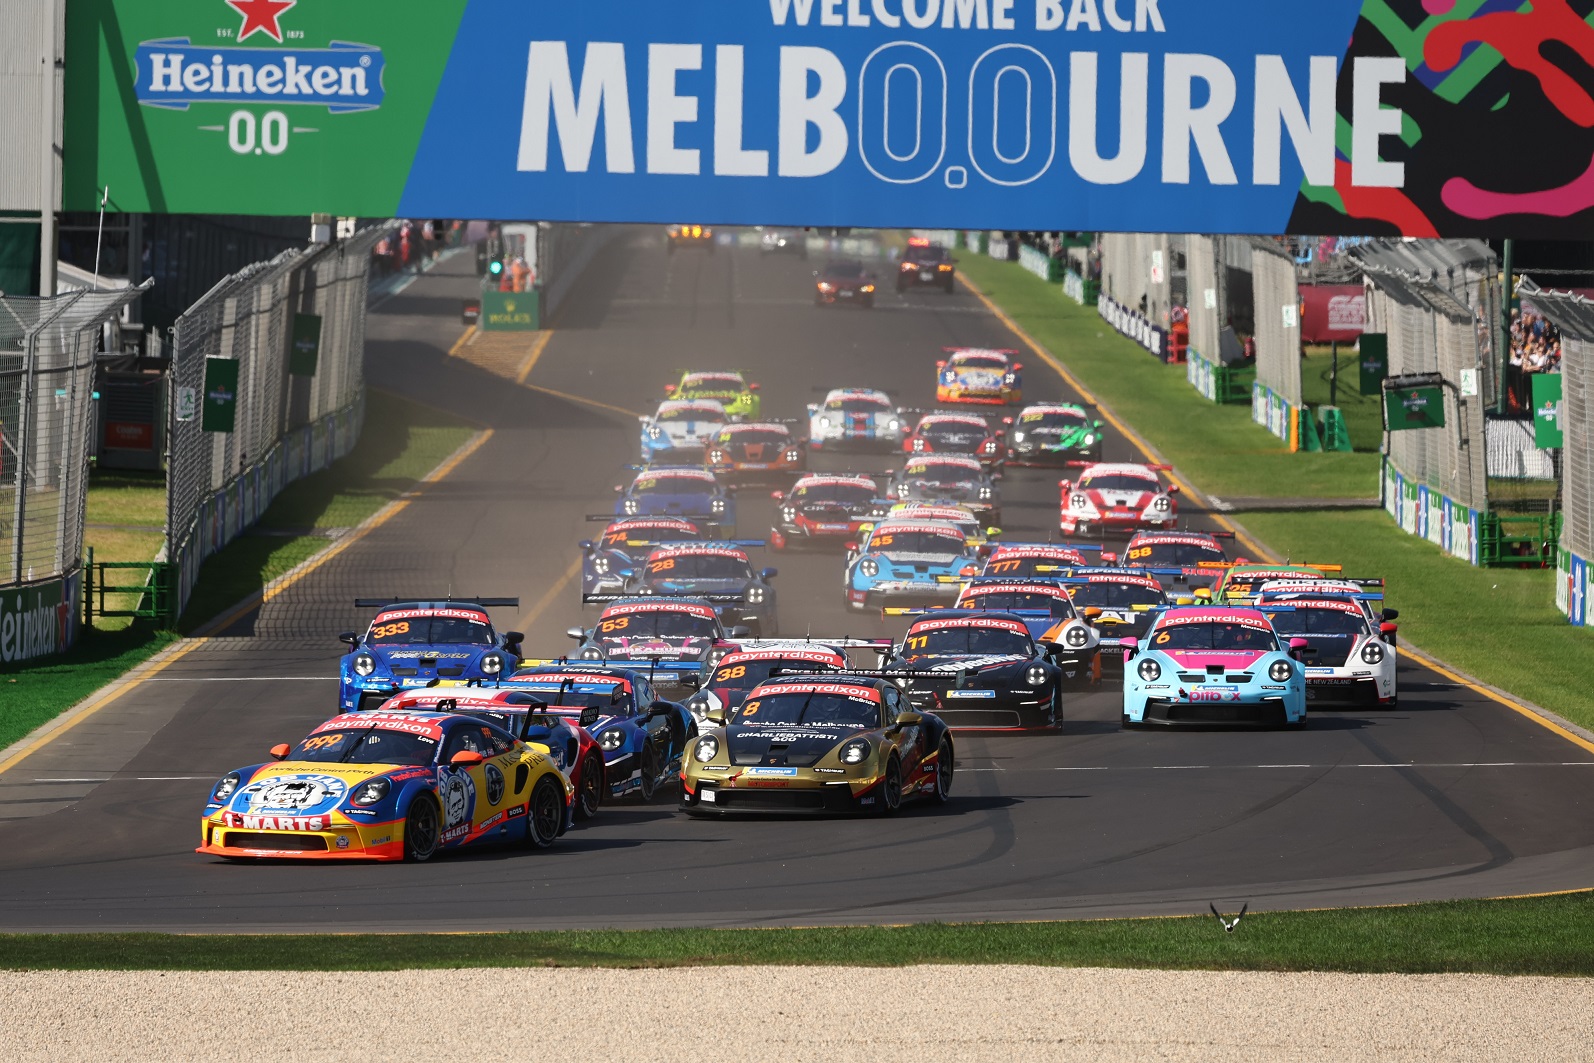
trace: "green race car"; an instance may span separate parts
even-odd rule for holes
[[[666,385],[665,392],[673,400],[713,400],[721,403],[730,419],[734,421],[756,420],[760,416],[761,402],[758,383],[748,383],[739,371],[714,371],[710,372],[684,372],[679,383]]]
[[[1091,417],[1084,407],[1067,403],[1043,403],[1025,407],[1014,421],[1007,435],[1007,464],[1016,466],[1061,467],[1074,460],[1100,461],[1102,453],[1102,422]]]

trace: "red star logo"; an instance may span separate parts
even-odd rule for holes
[[[226,0],[227,4],[243,16],[244,20],[236,39],[241,42],[256,32],[264,32],[279,43],[283,41],[283,35],[278,21],[281,14],[295,6],[298,0]]]

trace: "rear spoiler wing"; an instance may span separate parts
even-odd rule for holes
[[[463,598],[451,596],[438,597],[421,595],[417,596],[386,598],[358,598],[354,600],[354,607],[379,609],[393,606],[421,602],[438,602],[466,606],[519,608],[520,602],[519,597],[479,597]]]
[[[706,594],[690,594],[670,595],[658,594],[648,595],[613,593],[603,594],[582,594],[583,604],[611,604],[617,602],[651,598],[663,601],[673,601],[682,600],[699,601],[711,604],[731,604],[746,602],[746,595]]]
[[[978,669],[972,667],[954,669],[934,670],[875,670],[849,669],[845,671],[816,673],[794,669],[790,670],[777,668],[770,671],[770,678],[812,678],[816,681],[834,681],[851,677],[896,680],[909,678],[942,679],[955,676],[958,686],[962,687]]]

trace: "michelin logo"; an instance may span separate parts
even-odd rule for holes
[[[135,94],[141,104],[181,110],[196,102],[298,103],[327,106],[332,114],[375,109],[382,104],[385,93],[381,82],[385,61],[380,47],[347,42],[334,42],[326,49],[304,48],[282,49],[195,46],[186,37],[142,42],[136,52]]]

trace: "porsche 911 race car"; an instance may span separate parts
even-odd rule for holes
[[[371,711],[333,716],[292,747],[285,743],[272,748],[273,761],[229,771],[213,787],[202,817],[200,852],[229,858],[427,860],[441,850],[494,842],[519,842],[534,848],[550,847],[569,825],[573,788],[550,756],[482,719],[447,713]]]
[[[748,628],[737,626],[726,630],[711,603],[686,599],[643,597],[623,598],[606,605],[592,629],[572,627],[565,633],[578,644],[577,656],[581,662],[635,662],[649,665],[657,684],[697,689],[705,675],[724,654],[737,648],[736,639],[752,637]]]
[[[495,633],[486,609],[494,607],[518,608],[519,598],[487,598],[468,600],[357,599],[354,606],[379,610],[364,635],[346,631],[338,637],[349,649],[340,661],[339,712],[372,708],[402,690],[426,686],[438,679],[493,679],[513,671],[521,658],[522,633],[517,632]]]
[[[900,502],[951,503],[965,507],[993,524],[1000,524],[1000,502],[997,484],[978,459],[960,455],[933,454],[909,457],[902,469],[894,475],[887,489],[887,495]]]
[[[683,224],[668,226],[666,232],[667,251],[672,254],[678,249],[700,247],[705,248],[712,254],[715,249],[715,240],[712,227],[702,225]]]
[[[1023,619],[1007,613],[931,610],[909,628],[895,655],[885,667],[885,673],[906,672],[902,680],[911,703],[922,711],[935,711],[950,727],[989,730],[1012,730],[1060,727],[1063,717],[1063,673],[1051,660],[1047,648],[1034,641]]]
[[[1206,727],[1303,726],[1306,718],[1304,666],[1294,656],[1307,646],[1303,639],[1280,640],[1266,614],[1256,609],[1201,606],[1174,606],[1157,614],[1144,640],[1124,639],[1125,661],[1123,716],[1124,726],[1193,724]]]
[[[954,743],[945,725],[936,715],[914,711],[894,683],[873,677],[825,674],[777,678],[758,685],[722,725],[695,740],[682,773],[682,807],[688,814],[868,812],[893,814],[906,799],[923,798],[942,804],[950,796],[954,765]]]
[[[936,362],[937,376],[936,399],[938,403],[960,403],[994,405],[1018,404],[1022,402],[1022,364],[1016,361],[1016,351],[972,348],[946,348],[950,357]]]
[[[830,389],[822,403],[807,405],[809,448],[814,451],[867,450],[895,451],[899,448],[905,429],[904,419],[889,396],[883,391],[859,388]]]
[[[683,373],[679,383],[664,386],[669,399],[684,401],[714,401],[720,403],[727,417],[735,421],[757,420],[762,408],[758,384],[747,382],[740,371],[699,371]]]
[[[970,544],[978,549],[982,556],[992,547],[994,539],[1001,534],[1001,529],[984,523],[979,516],[966,506],[947,504],[933,504],[913,502],[894,503],[887,512],[885,519],[894,520],[912,520],[942,522],[953,524],[961,530]],[[868,530],[867,524],[860,531]]]
[[[823,269],[814,272],[815,283],[814,304],[820,306],[851,304],[866,308],[872,308],[875,302],[877,278],[861,261],[846,260],[828,263]]]
[[[709,445],[725,426],[729,418],[727,412],[717,400],[696,399],[692,400],[668,400],[661,403],[653,416],[640,418],[640,459],[642,463],[701,462]]]
[[[1262,585],[1257,607],[1267,614],[1280,636],[1305,639],[1306,696],[1311,708],[1398,708],[1396,632],[1398,611],[1389,609],[1372,610],[1373,604],[1382,602],[1382,593],[1370,593],[1357,584],[1340,581],[1323,581],[1315,585],[1296,581],[1274,581]],[[1270,607],[1287,604],[1288,610],[1275,613]]]
[[[1062,467],[1075,460],[1101,461],[1103,446],[1102,422],[1092,417],[1083,406],[1065,403],[1043,403],[1026,407],[1018,415],[1007,436],[1006,457],[1008,464],[1021,466]]]
[[[776,482],[788,482],[803,469],[806,462],[805,448],[785,424],[770,422],[750,422],[728,425],[708,444],[706,466],[724,483],[731,487]]]
[[[977,577],[964,585],[954,606],[958,609],[1001,612],[1018,617],[1024,621],[1032,637],[1048,648],[1049,659],[1063,672],[1065,681],[1077,687],[1100,678],[1098,659],[1099,635],[1090,622],[1100,611],[1090,607],[1076,608],[1061,581],[1036,578],[1019,580]]]
[[[599,539],[582,541],[578,546],[583,552],[581,594],[619,593],[626,586],[626,571],[635,571],[658,544],[702,541],[707,537],[697,523],[679,518],[657,517],[613,518],[607,515],[589,515],[588,520],[603,520],[608,523]]]
[[[685,702],[703,730],[712,725],[707,722],[710,711],[728,712],[738,708],[751,690],[769,679],[774,670],[805,673],[838,672],[848,669],[850,662],[840,650],[820,642],[793,642],[782,645],[758,645],[758,649],[746,646],[723,657],[702,688]]]
[[[1051,578],[1062,569],[1094,566],[1101,560],[1102,547],[1097,544],[1021,543],[1006,542],[995,545],[986,559],[981,575],[1009,578],[1040,577]]]
[[[1314,597],[1331,596],[1353,601],[1361,607],[1370,621],[1377,622],[1393,621],[1399,616],[1398,610],[1383,608],[1384,597],[1384,580],[1375,578],[1296,578],[1264,581],[1253,595],[1239,600],[1231,604],[1256,604],[1264,600],[1283,601],[1294,595],[1304,595]],[[1393,636],[1393,630],[1385,633]]]
[[[1065,535],[1100,535],[1112,532],[1121,533],[1146,528],[1172,529],[1177,523],[1176,496],[1179,490],[1177,485],[1163,483],[1157,472],[1172,467],[1157,465],[1070,462],[1081,470],[1076,479],[1060,481],[1060,530]]]
[[[581,661],[563,665],[546,665],[523,670],[506,682],[504,696],[526,695],[545,705],[547,713],[574,713],[593,722],[586,725],[604,758],[604,775],[610,796],[618,798],[633,794],[648,802],[678,774],[684,753],[697,731],[697,724],[683,704],[662,698],[647,672],[628,668],[593,667]]]
[[[955,260],[943,245],[932,243],[927,238],[915,237],[910,239],[899,265],[896,282],[896,290],[900,293],[914,287],[929,286],[940,287],[946,294],[952,294],[955,286]]]
[[[1189,594],[1200,588],[1214,586],[1230,565],[1221,540],[1234,538],[1233,533],[1182,531],[1139,531],[1134,534],[1120,555],[1120,564],[1126,567],[1143,570],[1157,578],[1170,593]]]
[[[735,499],[710,471],[692,466],[643,466],[629,485],[616,485],[615,517],[666,516],[688,519],[705,527],[712,533],[733,529],[735,522]]]
[[[713,604],[723,623],[746,626],[755,637],[773,636],[779,629],[776,593],[771,581],[779,574],[773,566],[755,570],[745,549],[764,545],[757,541],[678,544],[657,547],[632,574],[623,592],[625,596],[689,597]]]
[[[1104,673],[1114,676],[1121,672],[1124,659],[1119,651],[1124,638],[1143,639],[1158,611],[1168,605],[1169,601],[1159,582],[1148,574],[1120,568],[1100,567],[1080,567],[1059,572],[1059,577],[1078,611],[1099,610],[1090,620],[1098,635],[1098,660]]]
[[[814,473],[801,477],[789,492],[774,491],[771,497],[778,505],[769,543],[774,550],[794,549],[807,546],[839,546],[858,537],[863,524],[883,518],[891,503],[883,497],[874,479],[864,475]]]
[[[868,612],[886,605],[950,604],[956,598],[958,587],[954,577],[972,577],[978,569],[978,549],[969,543],[961,529],[949,523],[911,520],[886,520],[871,528],[860,542],[850,545],[845,583],[849,608]]]
[[[959,454],[974,457],[989,469],[999,467],[1005,459],[1005,432],[1003,428],[993,427],[984,416],[971,412],[943,412],[924,412],[903,442],[903,451],[910,455],[931,454]],[[907,410],[903,413],[911,416],[919,411]]]
[[[1338,576],[1342,570],[1341,566],[1306,564],[1297,565],[1243,562],[1236,562],[1223,569],[1217,582],[1208,590],[1196,590],[1196,596],[1220,604],[1250,604],[1262,586],[1269,581],[1296,580],[1314,581]]]

